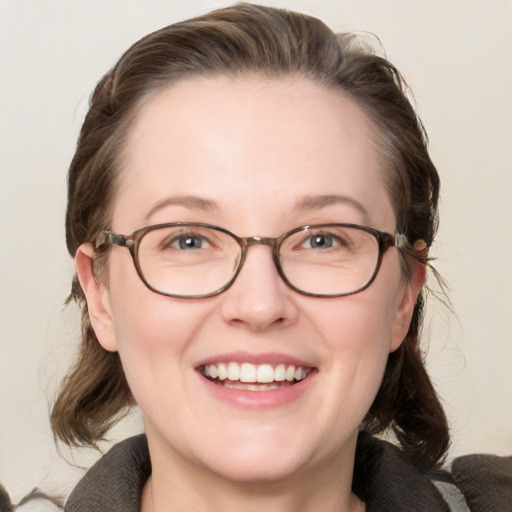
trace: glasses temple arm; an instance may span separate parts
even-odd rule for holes
[[[114,233],[110,231],[102,231],[98,236],[95,243],[95,248],[97,249],[105,245],[117,245],[123,247],[128,247],[132,245],[133,241],[127,238],[123,235],[119,235]]]
[[[394,237],[394,246],[395,246],[400,249],[404,249],[408,247],[409,246],[409,242],[406,235],[402,234],[395,234]]]

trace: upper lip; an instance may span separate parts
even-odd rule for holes
[[[207,365],[230,362],[245,363],[250,363],[255,365],[268,364],[274,365],[281,364],[292,365],[307,368],[312,368],[316,366],[312,363],[296,357],[286,354],[274,352],[261,353],[241,352],[230,352],[215,355],[198,361],[195,365],[197,369],[201,368]]]

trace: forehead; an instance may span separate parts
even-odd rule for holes
[[[114,207],[114,225],[121,218],[139,228],[149,210],[168,197],[192,196],[209,200],[228,216],[245,214],[255,219],[264,211],[277,215],[284,215],[306,196],[338,195],[351,198],[368,208],[370,219],[381,218],[389,224],[393,219],[371,126],[362,110],[344,95],[302,78],[272,80],[259,77],[217,77],[184,80],[157,93],[142,106],[130,131],[122,160],[119,192]]]

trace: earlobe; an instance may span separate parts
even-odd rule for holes
[[[390,352],[396,351],[407,335],[418,296],[422,290],[426,277],[426,264],[417,260],[413,260],[411,264],[411,274],[408,280],[404,285],[400,301],[396,310],[393,325],[393,329],[390,347]],[[427,255],[427,249],[424,241],[418,241],[415,245],[413,250],[421,254],[422,258],[426,259]]]
[[[91,244],[87,243],[80,246],[77,250],[75,257],[76,270],[79,281],[86,297],[90,321],[99,342],[105,350],[112,351],[117,351],[117,346],[113,318],[108,289],[94,274],[94,250]]]

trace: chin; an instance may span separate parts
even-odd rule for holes
[[[322,457],[323,447],[311,442],[311,434],[305,436],[298,430],[293,433],[284,425],[277,427],[273,425],[262,426],[258,428],[243,427],[239,425],[236,429],[229,429],[216,439],[210,438],[209,446],[197,446],[197,454],[202,460],[203,465],[218,475],[231,481],[250,483],[267,483],[283,481],[313,469]]]
[[[225,479],[234,482],[250,484],[261,484],[278,483],[290,479],[304,471],[306,462],[300,460],[296,455],[292,458],[281,454],[267,454],[249,458],[233,453],[227,456],[223,461],[216,461],[215,465],[210,465],[210,470]]]

